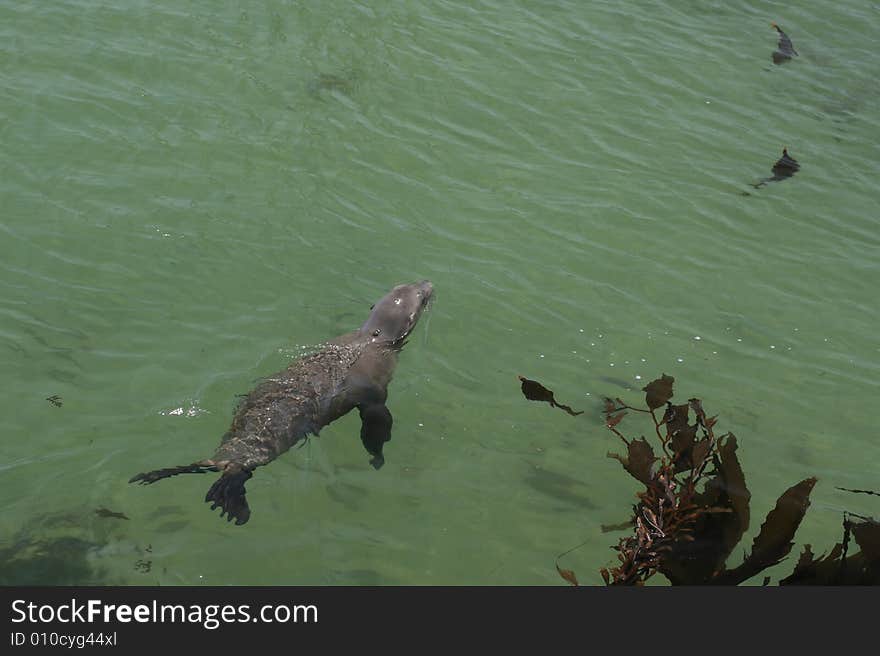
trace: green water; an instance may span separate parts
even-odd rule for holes
[[[821,479],[796,541],[822,552],[840,537],[841,510],[878,515],[876,498],[845,495],[834,486],[877,489],[880,242],[878,233],[879,11],[870,2],[480,2],[56,2],[0,2],[0,366],[4,382],[0,403],[0,580],[6,583],[225,584],[564,584],[553,568],[556,554],[585,541],[561,563],[594,585],[621,533],[603,534],[599,525],[625,521],[637,486],[605,452],[619,448],[598,413],[603,393],[639,400],[635,388],[664,372],[677,378],[676,400],[697,396],[737,438],[752,497],[752,528],[731,559],[736,564],[780,492],[809,475]],[[432,279],[438,298],[405,350],[388,395],[396,423],[383,470],[373,471],[360,444],[355,412],[258,472],[247,485],[253,517],[244,528],[226,524],[202,502],[212,476],[182,476],[146,488],[126,483],[137,472],[209,457],[229,423],[237,395],[308,347],[357,326],[393,283]],[[584,414],[575,418],[521,398],[516,374],[540,380]],[[766,175],[785,144],[802,165],[796,177],[755,190],[748,185]],[[789,33],[801,57],[781,67],[771,64],[774,19]],[[125,513],[129,521],[95,516],[101,506]],[[791,560],[770,573],[787,575]]]

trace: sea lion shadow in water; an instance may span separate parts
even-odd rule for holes
[[[360,435],[363,445],[371,457],[370,464],[377,470],[384,464],[383,445],[391,439],[393,418],[385,403],[390,382],[401,350],[433,296],[433,285],[428,280],[417,283],[396,286],[373,306],[368,319],[360,328],[332,340],[319,350],[294,361],[285,369],[267,378],[243,399],[234,414],[232,424],[212,457],[186,465],[136,474],[129,483],[151,484],[168,477],[186,473],[223,472],[206,494],[205,501],[239,526],[251,517],[244,486],[257,467],[265,465],[357,407],[362,421]]]

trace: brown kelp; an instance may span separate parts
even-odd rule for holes
[[[830,553],[815,557],[809,544],[805,545],[792,574],[780,581],[780,585],[880,585],[880,523],[870,518],[844,513],[842,540],[833,547]],[[853,554],[848,554],[851,537],[861,550]],[[859,521],[854,521],[852,517],[857,517]]]
[[[737,456],[737,439],[732,433],[716,434],[717,417],[708,415],[698,397],[681,404],[672,403],[674,378],[664,374],[644,387],[645,407],[631,406],[619,398],[605,400],[605,426],[625,444],[626,453],[608,453],[645,488],[639,492],[627,527],[633,531],[615,546],[618,564],[599,570],[607,585],[640,585],[659,572],[674,585],[737,585],[754,577],[782,561],[792,551],[794,535],[810,505],[810,495],[818,479],[810,477],[792,485],[780,497],[765,519],[744,561],[732,566],[727,561],[749,527],[751,494]],[[877,584],[880,576],[880,523],[866,517],[856,523],[851,512],[844,517],[844,538],[829,554],[816,558],[807,544],[792,574],[781,580],[779,584]],[[654,431],[651,437],[628,438],[619,427],[628,412],[649,418]],[[557,571],[563,579],[577,586],[575,572],[560,568],[557,558]],[[847,555],[851,538],[859,545],[859,553]]]
[[[583,411],[575,411],[569,406],[555,402],[554,393],[537,381],[531,380],[519,375],[518,378],[521,382],[521,391],[527,400],[546,402],[552,406],[559,408],[573,416],[583,414]]]

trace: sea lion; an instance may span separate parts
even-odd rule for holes
[[[285,369],[266,379],[245,397],[235,412],[231,425],[212,457],[192,464],[138,474],[128,481],[149,484],[177,474],[221,471],[221,476],[210,488],[204,500],[239,525],[246,523],[251,515],[244,486],[255,468],[267,464],[295,445],[357,407],[362,421],[361,440],[371,458],[371,465],[378,470],[384,463],[383,444],[391,439],[392,416],[386,405],[387,390],[401,350],[433,295],[433,284],[428,281],[396,286],[373,306],[369,318],[359,329],[331,340],[321,350],[294,361]]]

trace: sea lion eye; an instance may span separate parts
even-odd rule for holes
[[[400,305],[401,303],[401,298],[396,298],[394,301],[395,305]]]
[[[381,329],[377,329],[373,332],[373,336],[375,337],[378,337],[381,333]]]

